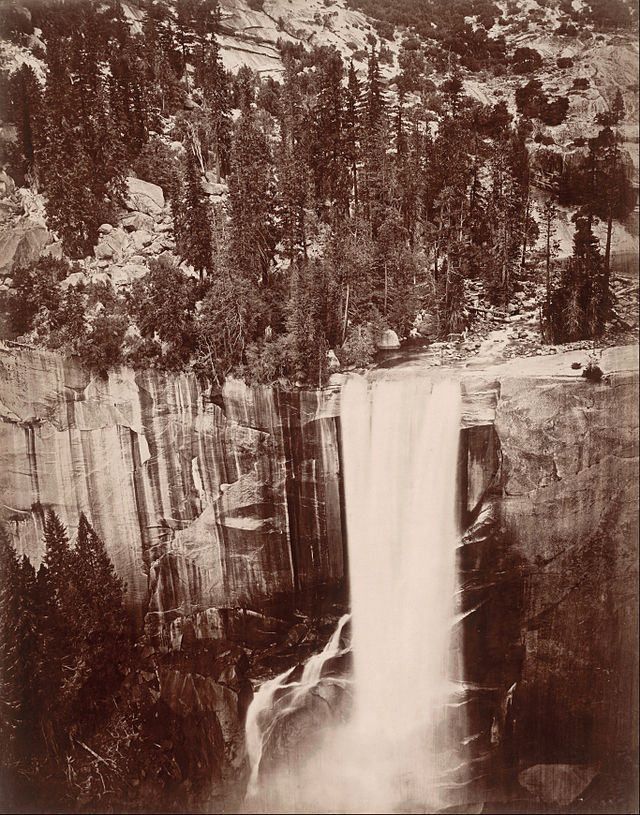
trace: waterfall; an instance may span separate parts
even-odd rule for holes
[[[434,811],[449,805],[446,791],[461,780],[453,742],[447,736],[447,713],[456,687],[450,677],[450,637],[455,618],[457,528],[455,508],[460,412],[459,382],[412,377],[384,378],[371,382],[362,377],[349,377],[341,394],[341,418],[350,579],[353,714],[347,723],[331,725],[312,759],[297,766],[294,781],[289,776],[277,795],[259,811],[352,812]],[[258,772],[264,746],[277,721],[304,703],[305,694],[318,683],[324,662],[339,651],[345,617],[322,653],[307,662],[299,682],[292,682],[290,670],[261,686],[247,716],[247,742],[252,768],[249,794],[258,793]]]
[[[440,790],[451,761],[444,722],[447,704],[455,688],[449,680],[450,637],[455,611],[457,527],[455,513],[458,446],[460,423],[460,389],[457,380],[436,381],[414,376],[393,380],[381,379],[370,385],[365,378],[349,378],[342,391],[341,413],[351,592],[354,701],[354,730],[359,743],[375,745],[368,758],[369,773],[376,776],[376,794],[386,799],[367,802],[370,811],[381,811],[414,803],[436,808],[445,804]]]
[[[255,695],[247,712],[245,728],[245,740],[251,773],[246,796],[250,798],[258,794],[259,789],[258,778],[264,748],[279,722],[294,713],[304,702],[307,694],[316,689],[322,677],[323,669],[329,660],[344,655],[349,649],[341,645],[341,634],[351,615],[345,614],[341,618],[335,631],[322,651],[310,657],[304,665],[300,679],[296,681],[292,676],[295,666],[262,684]],[[343,684],[345,680],[333,678],[329,680]]]

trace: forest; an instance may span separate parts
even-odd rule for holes
[[[541,331],[547,341],[559,342],[599,336],[608,318],[612,222],[633,209],[633,193],[623,165],[617,126],[625,113],[621,95],[599,119],[599,135],[589,140],[587,160],[561,178],[562,203],[575,207],[575,248],[570,262],[555,262],[554,238],[557,210],[551,199],[543,211],[533,203],[529,143],[536,118],[552,127],[565,119],[567,97],[548,97],[535,77],[542,58],[530,47],[506,53],[503,40],[488,37],[475,51],[453,19],[448,35],[457,43],[405,33],[393,82],[383,79],[384,39],[369,38],[366,77],[332,48],[279,43],[285,70],[280,82],[242,67],[233,75],[223,68],[217,39],[221,17],[215,0],[178,0],[174,7],[161,0],[148,2],[141,33],[133,33],[119,1],[29,5],[32,19],[6,12],[3,35],[19,43],[38,28],[43,43],[44,83],[27,63],[9,77],[4,103],[18,139],[3,148],[11,177],[44,193],[48,226],[61,236],[64,258],[46,258],[14,270],[14,291],[2,296],[11,337],[76,356],[101,374],[116,364],[189,370],[218,386],[232,373],[252,382],[326,383],[329,348],[343,365],[365,366],[374,358],[377,336],[388,327],[406,339],[419,311],[430,313],[441,339],[463,332],[472,318],[464,304],[468,281],[481,281],[487,299],[505,308],[531,274],[546,275],[546,299],[541,305]],[[124,292],[102,282],[59,285],[96,246],[102,224],[116,224],[129,175],[160,185],[171,205],[177,256],[150,260],[147,273]],[[465,60],[456,53],[490,61],[491,70],[522,75],[515,119],[504,100],[488,107],[465,94],[461,71]],[[212,206],[202,187],[206,174],[228,185],[225,204]],[[379,19],[410,22],[419,4],[405,3],[392,15],[376,4]],[[601,247],[592,232],[596,218],[608,223],[606,246]],[[547,246],[542,265],[531,256],[540,235]],[[475,3],[473,13],[493,16],[495,5]],[[443,7],[430,4],[436,19]]]

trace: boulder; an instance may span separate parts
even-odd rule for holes
[[[12,195],[15,190],[15,183],[11,177],[3,170],[0,173],[0,198],[4,198]]]
[[[52,235],[46,228],[38,224],[34,224],[29,220],[25,220],[14,228],[6,231],[0,238],[0,272],[10,272],[14,266],[32,263],[38,260],[42,254],[45,247],[52,242]]]
[[[56,241],[52,243],[45,246],[41,254],[49,256],[56,259],[62,259],[63,255],[63,250],[61,241]]]
[[[136,231],[131,234],[131,240],[136,251],[140,251],[151,244],[154,238],[153,234],[144,230]]]
[[[217,196],[221,194],[217,191],[219,185],[209,182],[202,180],[202,188],[205,194],[212,196]]]
[[[380,335],[376,343],[378,350],[392,350],[400,348],[400,343],[396,332],[392,329],[385,329]]]
[[[113,229],[113,225],[108,223],[101,224],[98,230],[101,235],[105,235],[111,233]]]
[[[208,171],[206,174],[206,179],[208,186],[210,190],[209,194],[221,196],[226,194],[228,192],[228,188],[226,184],[221,183],[217,182],[217,178],[216,173],[212,171]]]
[[[137,211],[152,216],[157,216],[161,214],[165,205],[163,189],[157,185],[151,183],[137,178],[129,177],[127,179],[128,197],[126,203],[127,208],[132,211]]]
[[[154,220],[151,216],[141,212],[133,212],[122,218],[121,223],[122,228],[127,232],[142,231],[152,232],[154,228]]]
[[[438,330],[438,322],[436,316],[432,314],[428,314],[424,313],[419,321],[415,326],[418,334],[422,337],[433,337],[437,336]]]
[[[521,786],[528,790],[540,800],[548,804],[565,807],[574,802],[585,790],[598,773],[595,768],[591,766],[568,764],[537,764],[519,773],[518,780]]]
[[[91,280],[92,283],[100,283],[111,286],[112,282],[111,278],[108,273],[104,272],[97,272],[92,275]]]
[[[334,372],[340,370],[341,365],[339,360],[334,351],[331,348],[327,353],[327,360],[328,368],[330,372]]]
[[[111,259],[118,261],[124,258],[131,246],[129,238],[122,228],[113,229],[108,235],[105,235],[103,239],[95,248],[94,252],[97,259]]]
[[[87,280],[83,272],[73,272],[64,279],[60,284],[60,288],[65,289],[65,290],[70,286],[74,287],[78,285],[81,285],[87,282]]]
[[[112,266],[110,269],[110,275],[112,282],[116,285],[127,285],[146,274],[148,270],[146,266],[142,264],[134,263],[129,262],[121,266]]]

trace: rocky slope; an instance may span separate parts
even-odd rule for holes
[[[623,94],[627,115],[621,129],[629,175],[638,186],[638,44],[631,32],[599,31],[589,24],[581,24],[580,37],[555,34],[562,13],[555,3],[540,5],[530,0],[524,0],[508,11],[506,2],[498,4],[504,15],[490,30],[490,36],[505,36],[508,54],[520,47],[535,48],[543,58],[543,67],[534,74],[548,94],[568,96],[570,103],[566,122],[551,128],[537,122],[531,143],[533,177],[539,206],[544,202],[550,182],[549,168],[576,161],[585,154],[584,138],[596,134],[595,115],[607,109],[619,88]],[[352,60],[362,79],[365,75],[368,38],[376,34],[373,20],[348,6],[345,0],[267,0],[249,3],[244,0],[225,0],[221,4],[221,54],[226,68],[234,72],[246,64],[260,75],[280,78],[284,69],[277,45],[279,40],[311,46],[335,45],[345,60]],[[130,195],[128,211],[122,213],[112,234],[104,234],[93,255],[83,261],[82,274],[90,279],[106,273],[115,284],[126,284],[143,273],[150,258],[175,251],[171,216],[159,189],[148,185],[143,196]],[[11,179],[0,177],[0,291],[11,288],[14,264],[32,260],[44,252],[60,256],[61,248],[55,236],[46,231],[41,198],[24,189],[13,190]],[[494,76],[490,71],[473,72],[463,69],[465,91],[486,105],[504,101],[515,114],[515,90],[532,77],[515,74]],[[637,264],[637,210],[624,225],[616,225],[613,235],[612,262],[614,270],[634,268]],[[36,36],[32,46],[0,41],[0,65],[10,71],[26,61],[42,76],[42,64],[37,58],[38,41]],[[406,32],[399,26],[391,39],[380,40],[390,56],[380,67],[390,83],[391,98],[395,94],[401,44]],[[571,253],[573,232],[569,213],[561,212],[558,237],[561,257]],[[133,31],[140,30],[145,11],[133,0],[122,5]],[[205,183],[212,203],[223,203],[226,188],[210,179]],[[129,184],[145,186],[145,180],[132,179]],[[559,57],[571,63],[558,68]],[[432,79],[439,82],[443,77],[433,72]],[[171,147],[180,150],[182,145],[172,141]]]

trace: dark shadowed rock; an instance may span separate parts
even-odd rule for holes
[[[564,807],[574,802],[589,785],[597,774],[597,769],[591,766],[563,764],[538,764],[524,770],[518,776],[519,783],[540,800],[546,803]]]

